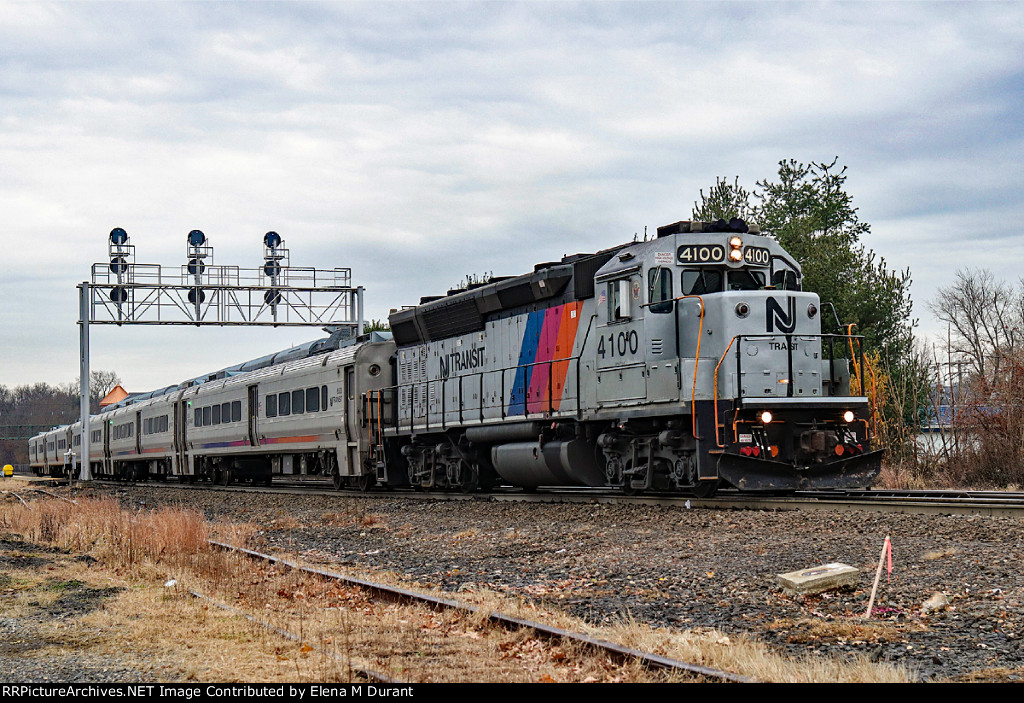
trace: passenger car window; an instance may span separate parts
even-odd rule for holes
[[[278,410],[280,416],[287,416],[291,414],[291,394],[288,392],[283,392],[278,395]]]
[[[266,413],[266,417],[271,418],[277,416],[277,401],[278,397],[276,394],[266,395],[265,401]]]
[[[303,414],[305,407],[304,399],[305,397],[304,391],[300,389],[292,392],[292,414]]]
[[[306,389],[305,393],[306,407],[306,412],[318,412],[320,409],[320,395],[319,388],[314,387]]]
[[[233,401],[231,404],[231,422],[237,422],[241,421],[241,401]]]

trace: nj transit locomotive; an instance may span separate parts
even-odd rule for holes
[[[104,475],[205,477],[223,482],[242,477],[267,481],[276,473],[326,473],[337,485],[475,489],[504,483],[529,489],[551,484],[614,487],[625,491],[664,490],[709,495],[724,484],[752,492],[870,485],[880,469],[880,453],[871,447],[859,337],[822,334],[819,296],[801,290],[801,267],[775,242],[735,219],[729,223],[680,222],[659,228],[657,238],[537,265],[532,273],[487,281],[391,314],[392,341],[361,340],[338,350],[170,392],[102,415],[92,442],[92,469]],[[48,448],[60,441],[73,446],[75,425],[34,438],[32,462],[41,469],[62,458]]]

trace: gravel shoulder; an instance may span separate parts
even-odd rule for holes
[[[195,490],[156,485],[121,487],[91,485],[77,494],[114,494],[133,511],[168,505],[196,508],[209,519],[253,523],[258,529],[257,548],[293,555],[313,563],[395,574],[406,582],[434,585],[451,592],[490,590],[562,610],[598,625],[635,622],[676,630],[715,631],[757,639],[790,656],[892,662],[906,667],[918,680],[1015,681],[1024,675],[1024,576],[1020,569],[1024,521],[980,516],[925,516],[862,512],[732,511],[634,505],[520,503],[479,500],[419,500],[397,495],[304,496]],[[90,581],[88,560],[23,542],[14,534],[0,534],[0,669],[11,672],[6,681],[127,681],[172,680],[194,676],[163,653],[155,658],[142,652],[98,654],[76,644],[104,641],[104,632],[78,629],[72,638],[66,625],[115,601],[123,584]],[[833,562],[847,563],[861,570],[856,586],[809,597],[787,595],[776,583],[776,574]],[[862,620],[884,536],[892,536],[894,568],[891,581],[882,578],[873,619]],[[929,611],[921,606],[938,593],[945,604]],[[57,566],[74,576],[48,574]]]
[[[446,590],[489,589],[554,605],[598,625],[633,620],[657,626],[682,629],[707,628],[751,635],[794,656],[861,657],[904,664],[922,680],[1013,681],[1024,675],[1024,576],[1020,569],[1024,521],[978,516],[923,516],[859,512],[727,511],[623,505],[414,500],[395,496],[300,496],[210,492],[146,486],[116,490],[124,503],[140,508],[172,503],[195,507],[214,520],[222,518],[258,524],[264,548],[296,554],[312,562],[388,570],[410,581],[438,585]],[[833,562],[847,563],[862,570],[856,587],[809,597],[787,595],[776,583],[776,574]],[[892,536],[894,570],[890,582],[883,576],[872,621],[862,621],[884,536]],[[939,592],[949,605],[922,614],[922,604]]]

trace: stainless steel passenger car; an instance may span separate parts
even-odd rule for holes
[[[167,389],[166,393],[118,407],[90,418],[91,469],[94,475],[128,479],[180,477],[185,480],[207,479],[227,485],[237,478],[268,483],[273,475],[320,474],[333,476],[335,485],[371,486],[375,481],[367,425],[366,394],[392,383],[391,363],[394,347],[389,341],[353,344],[331,352],[188,387]],[[32,440],[30,451],[41,445],[51,449],[42,452],[43,460],[32,464],[43,469],[60,462],[61,444],[70,441],[80,448],[80,422]]]

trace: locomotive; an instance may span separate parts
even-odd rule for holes
[[[530,274],[493,278],[391,313],[391,339],[364,336],[340,348],[195,385],[189,383],[100,415],[92,438],[90,464],[99,476],[270,481],[275,474],[318,473],[332,476],[336,487],[406,486],[470,491],[502,484],[533,490],[541,486],[612,487],[628,493],[653,490],[708,496],[724,485],[751,492],[868,487],[880,471],[881,452],[872,448],[861,339],[849,331],[823,335],[819,296],[801,289],[801,266],[773,239],[738,219],[711,223],[683,221],[658,228],[657,237],[536,265]],[[75,447],[74,425],[34,437],[30,445],[32,465],[43,471],[61,461],[59,445]]]

